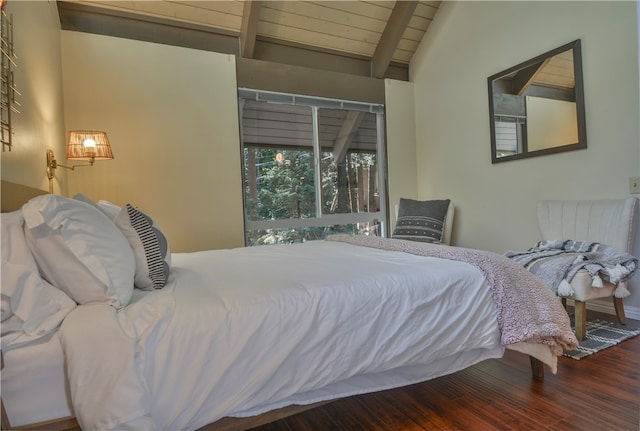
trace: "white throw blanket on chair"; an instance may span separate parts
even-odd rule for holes
[[[564,297],[572,296],[574,292],[570,284],[577,272],[584,269],[592,276],[592,286],[598,288],[603,287],[603,280],[617,286],[613,296],[621,298],[627,297],[630,293],[626,288],[626,281],[631,278],[638,266],[637,258],[614,247],[594,242],[566,240],[547,240],[538,242],[535,246],[524,252],[508,251],[506,256],[522,265],[548,285],[556,295]]]

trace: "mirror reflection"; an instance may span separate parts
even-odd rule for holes
[[[586,134],[582,80],[580,40],[572,42],[494,75],[488,78],[491,138],[491,155],[493,163],[560,152],[586,148]]]

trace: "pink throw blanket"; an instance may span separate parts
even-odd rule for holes
[[[498,313],[498,322],[501,333],[501,344],[506,345],[522,342],[547,345],[555,356],[561,356],[564,349],[571,350],[577,348],[578,342],[571,328],[569,318],[560,301],[543,282],[517,263],[502,255],[487,251],[419,242],[368,236],[331,235],[327,240],[344,242],[355,245],[465,262],[474,266],[482,272],[491,289]]]

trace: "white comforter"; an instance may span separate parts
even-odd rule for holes
[[[74,411],[83,430],[125,429],[192,430],[225,416],[248,416],[293,403],[302,404],[418,382],[459,370],[485,359],[503,355],[492,295],[480,271],[466,263],[363,247],[337,242],[320,241],[297,245],[257,247],[173,255],[172,281],[161,291],[136,293],[130,305],[118,312],[106,305],[81,305],[67,317],[61,329]]]

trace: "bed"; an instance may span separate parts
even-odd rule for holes
[[[455,372],[487,359],[501,357],[506,347],[531,356],[534,375],[541,378],[543,362],[555,373],[559,354],[577,345],[565,310],[548,288],[521,266],[500,255],[482,251],[374,237],[336,236],[303,244],[254,247],[173,254],[161,230],[146,213],[128,205],[121,208],[107,202],[93,202],[81,196],[72,199],[43,194],[2,214],[3,278],[3,323],[20,316],[17,329],[3,336],[2,400],[13,426],[74,416],[83,430],[123,429],[214,430],[246,429],[341,397],[404,386]],[[52,299],[33,302],[34,292]],[[29,313],[47,317],[31,322]]]

